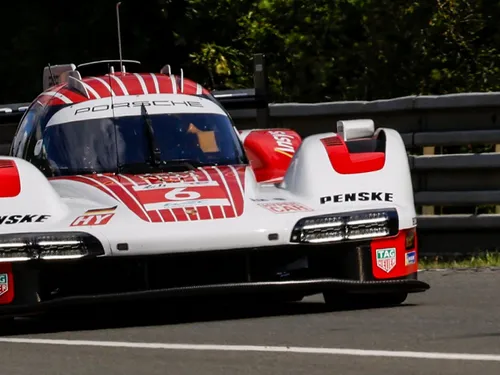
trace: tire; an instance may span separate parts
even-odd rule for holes
[[[408,293],[400,292],[402,293],[391,293],[369,294],[342,294],[330,292],[324,292],[323,295],[325,303],[329,308],[371,308],[388,307],[400,305],[407,299]]]

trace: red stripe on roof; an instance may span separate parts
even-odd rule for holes
[[[149,75],[141,75],[145,83],[147,90],[148,93],[151,94],[157,94],[153,78],[152,76],[148,74]]]
[[[171,76],[159,73],[141,73],[137,74],[131,73],[116,73],[111,76],[109,74],[101,76],[83,78],[82,81],[92,89],[88,90],[91,100],[96,98],[92,91],[95,91],[102,98],[107,98],[111,96],[110,90],[103,82],[95,78],[99,78],[109,84],[116,96],[131,95],[144,95],[144,89],[138,76],[142,78],[147,94],[153,94],[157,93],[164,94],[174,94]],[[90,99],[82,95],[78,92],[68,88],[67,84],[65,83],[50,88],[45,92],[58,92],[67,97],[74,103],[79,103]],[[187,95],[196,95],[197,87],[197,83],[187,78],[184,78],[184,88],[183,93]],[[48,97],[43,93],[36,99],[45,104],[52,105],[58,105],[65,104],[64,101],[52,96]],[[178,95],[180,94],[181,80],[179,76],[173,75]],[[208,89],[202,88],[202,94],[209,94]],[[126,93],[121,87],[125,87]],[[155,77],[157,82],[157,87],[155,83]]]
[[[96,79],[89,79],[84,83],[87,83],[101,98],[104,97],[109,97],[110,95],[110,89],[102,82]],[[109,86],[109,78],[108,77],[106,82]],[[92,93],[89,94],[93,95]]]
[[[122,96],[126,94],[116,80],[110,77],[112,76],[109,75],[107,75],[104,77],[103,78],[110,82],[110,85],[112,89],[116,96]]]
[[[129,75],[116,75],[118,79],[122,81],[126,88],[130,96],[131,95],[139,95],[144,94],[144,92],[141,86],[139,81],[135,75],[131,74]]]
[[[169,77],[164,75],[159,74],[155,74],[156,78],[157,78],[159,83],[160,93],[173,93],[173,90],[171,81]]]

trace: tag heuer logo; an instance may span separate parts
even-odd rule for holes
[[[382,249],[376,250],[376,252],[377,266],[381,269],[388,273],[395,267],[396,263],[396,249],[394,248],[384,248],[386,249]]]
[[[1,296],[7,292],[8,292],[9,288],[8,287],[8,275],[6,274],[0,274],[0,296]]]

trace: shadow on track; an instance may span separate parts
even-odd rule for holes
[[[321,301],[285,302],[280,302],[249,300],[199,300],[193,301],[184,299],[180,301],[173,300],[148,302],[143,302],[135,304],[127,303],[117,303],[102,305],[91,305],[60,309],[35,317],[17,318],[13,321],[0,321],[0,336],[8,336],[76,331],[85,331],[152,326],[184,324],[217,321],[250,319],[271,317],[316,314],[321,314],[344,311],[361,310],[375,307],[365,306],[347,306],[333,309]],[[414,306],[407,303],[396,307],[401,308]],[[394,307],[383,307],[386,309]]]

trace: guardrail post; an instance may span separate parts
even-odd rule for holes
[[[267,70],[265,62],[265,55],[261,53],[257,54],[254,54],[254,81],[255,93],[257,97],[265,99],[266,103],[268,102],[268,81]],[[259,128],[268,128],[270,115],[269,107],[266,104],[265,108],[258,108],[256,121]]]
[[[422,214],[425,215],[435,215],[435,207],[433,206],[423,206],[422,209]],[[435,155],[435,146],[427,146],[423,147],[423,154],[426,155]]]
[[[495,153],[500,153],[500,144],[495,144]],[[500,214],[500,206],[498,205],[496,205],[495,208],[495,212],[496,214]]]

